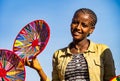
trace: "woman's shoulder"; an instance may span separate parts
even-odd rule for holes
[[[105,44],[101,43],[96,43],[97,46],[101,48],[109,48],[109,46]]]
[[[104,49],[109,49],[109,46],[107,44],[101,43],[96,43],[92,41],[91,42],[92,46],[97,49],[106,50]]]
[[[66,51],[67,53],[67,48],[69,47],[65,47],[60,49],[59,49],[55,51],[53,55],[56,57],[57,56],[58,57],[64,55],[65,55]]]
[[[109,46],[103,43],[99,43],[91,42],[91,46],[90,49],[95,52],[95,54],[102,56],[100,57],[106,57],[109,53],[109,55],[113,53],[111,51],[109,47]]]

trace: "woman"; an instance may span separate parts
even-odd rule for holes
[[[115,69],[114,62],[111,51],[110,51],[109,47],[103,44],[99,44],[95,43],[88,39],[86,38],[93,33],[97,21],[97,17],[95,13],[91,10],[86,8],[81,8],[83,9],[78,9],[75,13],[72,20],[71,27],[71,34],[73,38],[73,41],[66,47],[58,50],[54,53],[53,58],[53,66],[52,77],[52,81],[108,81],[115,76]],[[48,80],[47,77],[40,67],[39,69],[37,69],[37,70],[40,76],[43,80],[44,81]],[[34,62],[35,62],[33,58],[32,66]],[[30,65],[28,62],[27,64],[30,66]],[[36,61],[37,63],[39,62],[37,61]],[[39,72],[40,71],[42,72]]]
[[[110,50],[107,45],[101,44],[97,44],[86,38],[91,34],[92,34],[95,28],[95,25],[97,21],[97,17],[95,13],[91,10],[86,8],[82,8],[82,9],[77,10],[74,15],[72,20],[71,27],[71,32],[73,39],[73,40],[69,45],[69,46],[62,49],[56,51],[53,56],[53,68],[52,77],[52,81],[108,81],[113,77],[115,76],[115,68],[113,59],[112,54]]]

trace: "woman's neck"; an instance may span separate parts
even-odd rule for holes
[[[70,50],[74,53],[82,53],[86,51],[88,49],[89,45],[89,40],[87,39],[85,39],[81,41],[73,41],[73,46],[71,47],[74,47]]]

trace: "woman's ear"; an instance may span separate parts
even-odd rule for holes
[[[96,27],[92,26],[89,33],[92,34],[95,28]]]

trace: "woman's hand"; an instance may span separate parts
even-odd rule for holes
[[[30,60],[27,58],[26,59],[25,57],[24,62],[25,65],[30,67],[36,70],[38,73],[41,79],[40,81],[47,81],[47,77],[43,70],[42,69],[42,68],[37,58],[32,58],[34,59]],[[48,79],[48,81],[49,81],[49,80]]]
[[[26,66],[28,66],[38,71],[42,69],[42,68],[37,58],[32,58],[34,59],[30,60],[27,58],[25,58],[24,62]]]

